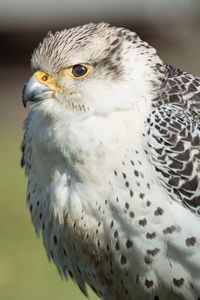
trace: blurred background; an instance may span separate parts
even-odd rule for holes
[[[200,76],[200,0],[188,0],[90,0],[59,0],[53,1],[45,0],[21,1],[1,0],[0,5],[0,59],[1,63],[0,72],[0,133],[1,137],[0,158],[0,285],[0,300],[34,300],[75,299],[80,300],[84,298],[75,285],[70,281],[66,282],[60,279],[54,266],[48,262],[41,241],[36,238],[29,217],[25,204],[26,182],[23,171],[19,168],[20,154],[19,150],[22,137],[22,125],[27,111],[22,107],[21,95],[24,82],[30,74],[29,64],[32,51],[49,30],[54,31],[90,22],[106,21],[118,26],[123,26],[135,31],[157,49],[162,60]],[[97,299],[90,291],[91,300]]]

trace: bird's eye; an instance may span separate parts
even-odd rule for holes
[[[62,70],[61,70],[59,74],[61,77],[64,76],[68,77],[68,79],[70,79],[77,80],[82,79],[86,77],[92,73],[93,71],[93,66],[89,64],[81,63],[82,64],[77,64]]]
[[[75,65],[72,67],[72,73],[74,77],[82,77],[86,75],[88,71],[88,69],[85,65],[79,64]]]

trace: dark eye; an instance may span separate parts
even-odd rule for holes
[[[72,73],[74,77],[81,77],[85,75],[88,71],[88,68],[86,66],[79,64],[78,65],[74,65],[72,68]]]

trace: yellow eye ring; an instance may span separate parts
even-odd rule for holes
[[[60,73],[61,76],[67,76],[70,80],[70,78],[72,79],[79,80],[84,78],[88,76],[92,73],[93,69],[93,67],[91,65],[83,63],[79,64],[77,64],[63,70]]]
[[[78,65],[74,65],[70,68],[71,70],[71,76],[75,79],[82,79],[88,76],[93,71],[93,67],[91,65],[87,64],[76,64]]]

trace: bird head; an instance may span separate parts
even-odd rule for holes
[[[32,77],[26,82],[23,92],[23,102],[25,106],[28,102],[32,110],[35,110],[45,115],[55,116],[68,113],[81,115],[94,114],[108,114],[114,111],[131,109],[141,98],[157,89],[161,82],[157,66],[161,66],[162,62],[157,55],[155,49],[151,47],[140,39],[137,34],[126,29],[122,28],[113,27],[105,23],[95,24],[91,23],[85,25],[54,33],[56,34],[49,33],[34,51],[31,62],[33,73]]]

